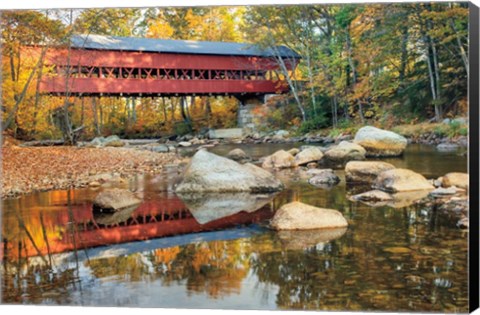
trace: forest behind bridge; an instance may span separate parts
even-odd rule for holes
[[[266,48],[282,44],[293,49],[303,57],[290,82],[291,93],[272,99],[268,105],[271,109],[265,113],[265,130],[290,129],[302,133],[328,128],[335,130],[370,124],[389,129],[393,126],[423,122],[439,122],[448,117],[465,116],[467,111],[468,48],[468,3],[399,3],[394,4],[220,7],[11,11],[4,11],[1,16],[2,40],[2,131],[6,130],[19,139],[58,139],[63,137],[58,121],[67,118],[70,130],[82,129],[81,137],[88,139],[98,135],[117,134],[124,137],[154,137],[171,134],[181,134],[206,128],[236,127],[238,102],[234,97],[188,97],[186,102],[179,98],[63,97],[40,95],[38,83],[48,71],[41,56],[35,59],[23,53],[21,47],[25,45],[68,45],[69,38],[76,34],[90,34],[171,39],[252,43]]]

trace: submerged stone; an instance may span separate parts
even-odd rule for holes
[[[336,175],[332,169],[321,169],[323,170],[316,169],[312,169],[306,172],[308,173],[314,170],[316,171],[314,173],[315,175],[307,181],[314,186],[332,186],[337,184],[340,182],[340,178]]]
[[[246,154],[242,149],[237,148],[232,150],[227,154],[227,156],[228,158],[235,161],[242,163],[243,162],[250,161],[251,159],[251,157]]]
[[[93,207],[94,211],[103,212],[114,212],[133,207],[136,208],[141,204],[142,200],[136,197],[131,191],[124,189],[112,188],[114,189],[108,189],[101,192],[96,196],[93,202]]]

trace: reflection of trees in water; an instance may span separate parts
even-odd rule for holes
[[[12,259],[8,251],[4,251],[4,255],[2,263],[2,300],[7,303],[31,303],[36,304],[44,302],[56,304],[62,304],[69,303],[64,299],[68,296],[67,292],[74,290],[81,290],[80,281],[78,274],[78,268],[72,268],[68,266],[62,266],[58,268],[52,268],[51,262],[37,258],[30,258],[25,254],[25,243],[21,241],[16,243],[18,247],[16,252],[17,256]],[[8,247],[8,240],[4,240],[4,249]]]
[[[249,250],[243,239],[229,241],[216,241],[191,244],[181,247],[177,246],[169,248],[157,249],[147,253],[140,253],[124,256],[96,259],[90,260],[86,265],[92,270],[92,274],[98,278],[122,278],[128,281],[154,280],[159,279],[167,286],[176,283],[186,283],[187,290],[191,292],[203,292],[214,298],[227,294],[238,293],[241,288],[241,282],[248,272],[249,266]]]
[[[25,226],[32,236],[32,240],[26,236],[19,222],[10,231],[17,230],[17,239],[11,232],[4,245],[4,254],[3,301],[8,302],[43,302],[63,304],[79,302],[70,300],[81,289],[79,280],[83,283],[97,279],[129,281],[150,281],[161,280],[164,286],[183,284],[190,294],[203,293],[212,298],[216,298],[240,292],[243,279],[250,273],[256,275],[259,282],[269,285],[275,293],[278,287],[276,302],[279,308],[338,310],[418,310],[465,311],[467,303],[467,241],[462,232],[445,228],[435,223],[435,216],[422,214],[422,209],[413,207],[399,209],[366,207],[360,204],[352,204],[345,211],[353,222],[345,234],[336,240],[328,241],[298,232],[287,235],[276,232],[264,232],[247,239],[204,242],[153,250],[148,252],[105,258],[91,258],[79,263],[92,272],[85,278],[79,279],[76,262],[53,265],[56,261],[27,258],[27,242],[44,242],[49,239],[42,234],[42,224],[49,224],[39,217],[38,221],[39,227],[34,231],[25,221]]]
[[[327,290],[322,286],[321,281],[318,276],[325,278],[330,277],[333,273],[331,270],[336,268],[336,259],[339,249],[335,243],[328,243],[302,250],[268,251],[251,258],[251,267],[253,271],[258,277],[261,282],[278,285],[279,289],[277,296],[277,304],[282,308],[293,308],[297,309],[310,308],[318,308],[322,303],[321,301]],[[272,247],[276,248],[283,243],[280,239],[273,240],[278,243]],[[315,257],[320,253],[319,257]]]
[[[194,292],[205,292],[210,296],[215,298],[227,294],[236,293],[240,292],[242,279],[246,276],[249,268],[249,260],[248,258],[249,246],[241,239],[230,241],[222,241],[204,242],[196,244],[191,244],[184,246],[180,249],[176,247],[154,251],[154,255],[150,256],[155,267],[157,273],[166,285],[176,282],[186,281],[187,290]]]
[[[392,209],[388,208],[374,209],[359,207],[350,210],[356,221],[342,238],[302,249],[297,246],[298,242],[291,240],[286,244],[280,233],[272,233],[272,248],[259,253],[251,259],[251,268],[261,282],[279,286],[276,303],[280,308],[291,309],[354,310],[410,310],[465,311],[467,306],[467,265],[467,240],[459,235],[460,231],[454,231],[429,224],[431,217],[425,217],[425,223],[421,223],[418,208]]]

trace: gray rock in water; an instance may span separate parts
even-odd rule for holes
[[[129,190],[123,189],[114,188],[100,192],[95,198],[93,202],[93,207],[94,211],[103,212],[115,212],[131,208],[135,208],[139,206],[142,201],[138,198],[131,192]]]
[[[407,145],[407,138],[393,132],[384,130],[370,126],[360,128],[354,137],[354,143],[358,144],[366,149],[366,156],[372,156],[376,157],[385,156],[398,156],[402,154]]]
[[[242,163],[243,162],[250,161],[251,159],[251,157],[247,155],[244,151],[238,148],[231,150],[227,155],[228,158],[235,161]]]
[[[373,188],[388,192],[400,192],[420,190],[433,190],[434,186],[422,175],[410,170],[406,169],[392,169],[383,172],[379,174],[372,186]]]
[[[216,155],[205,150],[199,150],[192,158],[186,169],[182,180],[176,188],[176,192],[180,193],[199,192],[253,192],[257,193],[278,191],[283,189],[283,184],[267,171],[260,168],[249,163],[242,165],[227,158]]]
[[[341,213],[336,210],[320,208],[315,207],[299,202],[293,202],[284,205],[276,212],[271,222],[271,227],[277,230],[307,230],[311,229],[334,228],[347,227],[348,223]]]
[[[373,190],[371,191],[366,192],[356,195],[352,196],[350,199],[355,201],[380,202],[387,201],[392,201],[393,197],[389,194],[385,192],[378,190]]]
[[[345,173],[346,181],[352,183],[372,183],[376,179],[378,175],[384,171],[396,168],[392,164],[384,162],[376,161],[351,161],[346,164],[345,169]]]
[[[337,146],[334,146],[325,152],[325,158],[332,162],[345,162],[353,160],[361,161],[359,160],[365,160],[366,150],[361,146],[357,144],[345,141],[341,141]]]
[[[444,187],[448,187],[455,186],[462,189],[468,190],[469,188],[469,175],[466,173],[456,172],[452,172],[447,174],[442,177],[442,186]]]
[[[313,177],[309,179],[309,183],[315,186],[332,186],[337,184],[340,182],[340,178],[336,175],[332,169],[324,169],[320,170],[316,169],[312,169],[308,171],[307,170],[307,174],[311,171],[315,171],[315,173]]]
[[[305,165],[311,162],[317,162],[321,160],[323,156],[323,153],[319,148],[311,146],[313,147],[308,147],[297,154],[295,155],[294,160],[294,164],[297,166]]]
[[[243,211],[251,213],[256,211],[268,204],[273,198],[275,194],[261,194],[239,193],[195,193],[183,194],[181,193],[177,196],[183,201],[198,223],[203,224],[236,214]]]
[[[294,167],[295,165],[294,161],[295,159],[291,154],[283,150],[279,150],[273,154],[264,158],[262,165],[263,168],[287,168]]]
[[[456,151],[459,147],[459,145],[454,143],[441,143],[435,148],[440,151]]]

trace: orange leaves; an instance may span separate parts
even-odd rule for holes
[[[164,163],[171,163],[175,161],[175,154],[160,154],[132,149],[116,148],[102,148],[98,149],[92,148],[60,147],[45,147],[23,148],[15,146],[2,147],[3,174],[2,179],[2,198],[9,197],[24,193],[41,190],[62,189],[70,187],[76,187],[88,184],[92,177],[98,174],[115,172],[125,176],[137,172],[153,170]]]

